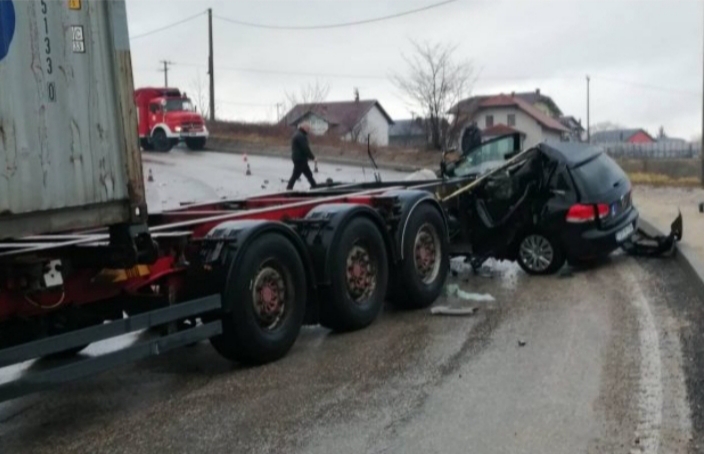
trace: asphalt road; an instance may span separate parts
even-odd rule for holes
[[[632,453],[704,453],[704,313],[702,295],[696,295],[676,262],[663,260],[649,262],[618,255],[596,267],[548,278],[530,278],[511,264],[491,263],[491,276],[475,276],[456,263],[457,274],[448,281],[471,294],[443,297],[436,305],[479,308],[473,316],[437,316],[425,311],[399,312],[388,309],[369,329],[339,336],[319,327],[306,327],[289,355],[274,364],[246,369],[222,360],[206,342],[65,386],[57,390],[0,404],[0,452],[118,452],[389,453]],[[477,301],[479,294],[490,294],[495,301]],[[157,170],[165,179],[169,176],[166,163]],[[181,157],[176,154],[172,158],[179,169]],[[221,169],[222,155],[214,159]]]

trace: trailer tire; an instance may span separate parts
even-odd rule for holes
[[[413,211],[407,225],[402,246],[404,259],[400,262],[395,275],[394,286],[391,297],[396,306],[405,309],[417,309],[429,307],[441,294],[449,269],[448,242],[445,233],[445,225],[442,216],[436,208],[428,204],[421,204]]]
[[[339,241],[331,246],[333,252],[329,263],[331,280],[330,285],[321,290],[320,316],[322,325],[335,331],[352,331],[366,327],[372,323],[381,311],[388,286],[389,266],[384,238],[375,223],[368,218],[359,216],[351,220],[340,234]]]
[[[189,150],[194,151],[200,151],[204,149],[205,147],[206,142],[206,138],[202,137],[198,137],[200,138],[189,138],[185,139],[186,146],[187,146]]]
[[[161,152],[169,152],[173,148],[174,144],[172,140],[167,137],[166,133],[163,129],[159,128],[153,132],[151,142],[155,150]]]
[[[218,352],[227,359],[248,364],[262,364],[282,358],[293,345],[301,328],[305,314],[307,294],[306,273],[301,257],[291,241],[279,234],[269,233],[256,238],[242,253],[241,259],[230,265],[223,295],[223,303],[227,311],[221,318],[223,329],[222,334],[211,339],[211,343]]]

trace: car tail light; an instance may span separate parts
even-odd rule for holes
[[[585,204],[575,204],[570,207],[566,216],[566,221],[572,223],[582,223],[595,221],[598,213],[599,218],[602,219],[608,216],[609,210],[608,205],[604,204],[591,205]]]
[[[598,204],[597,206],[597,210],[599,218],[599,219],[603,219],[607,217],[609,214],[609,206],[606,204]]]

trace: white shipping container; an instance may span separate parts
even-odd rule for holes
[[[137,119],[133,99],[133,82],[125,0],[0,0],[0,239],[27,235],[142,221],[146,215],[141,160],[137,134]]]

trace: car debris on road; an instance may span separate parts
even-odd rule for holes
[[[622,249],[631,255],[645,257],[655,257],[672,256],[676,249],[676,244],[682,239],[683,233],[683,220],[681,211],[672,223],[669,235],[652,234],[639,227],[631,238],[622,244]]]
[[[430,309],[430,313],[433,315],[463,316],[467,316],[474,315],[478,311],[478,307],[456,308],[445,306],[435,306]]]

